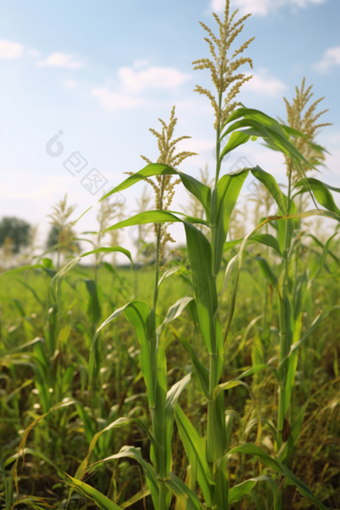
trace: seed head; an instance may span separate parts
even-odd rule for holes
[[[176,169],[186,158],[196,155],[196,153],[187,151],[183,151],[176,154],[176,146],[181,140],[192,138],[189,136],[183,136],[173,139],[174,130],[178,120],[175,116],[175,106],[171,110],[170,120],[168,126],[161,118],[159,120],[162,126],[161,132],[157,132],[154,128],[150,128],[151,133],[157,138],[159,153],[157,163],[169,165]],[[156,210],[168,210],[172,202],[175,192],[175,186],[181,182],[180,178],[173,180],[171,175],[159,175],[154,179],[150,178],[144,179],[154,188]],[[155,229],[156,237],[159,233],[161,238],[160,251],[160,260],[164,253],[166,242],[176,242],[167,231],[167,225],[163,225],[155,224]],[[153,163],[150,159],[142,155],[141,157],[148,163]]]
[[[193,62],[194,69],[206,69],[210,70],[212,81],[218,93],[218,99],[207,89],[197,85],[195,89],[198,93],[206,95],[210,100],[215,113],[215,121],[214,125],[215,129],[223,126],[230,115],[237,105],[235,98],[239,92],[242,85],[253,77],[241,73],[235,74],[236,71],[243,65],[247,63],[253,68],[252,60],[248,57],[241,57],[235,60],[235,58],[246,50],[254,38],[252,38],[243,44],[232,54],[231,58],[227,57],[231,46],[244,27],[244,22],[251,14],[246,15],[234,22],[238,9],[229,16],[230,6],[230,0],[226,0],[225,12],[223,22],[215,12],[213,16],[218,26],[219,32],[217,37],[206,24],[199,22],[208,35],[205,39],[209,46],[209,51],[213,59],[203,58]],[[234,84],[221,104],[222,96],[233,83]]]
[[[307,106],[313,95],[312,89],[312,85],[305,89],[305,78],[303,78],[301,88],[295,87],[296,95],[291,104],[284,98],[287,114],[287,121],[288,125],[306,135],[306,138],[300,137],[296,137],[293,142],[295,146],[309,162],[315,165],[321,165],[325,159],[324,151],[317,150],[310,144],[315,144],[315,140],[320,128],[331,125],[331,123],[317,123],[318,118],[329,110],[327,109],[315,114],[316,106],[325,98],[323,97],[318,99],[308,107]],[[299,170],[293,167],[293,175],[292,177],[293,183],[301,178]],[[292,162],[286,157],[287,174],[288,173]],[[303,164],[303,171],[306,172],[312,169],[307,165]],[[284,122],[280,119],[283,124]]]

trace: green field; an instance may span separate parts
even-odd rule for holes
[[[131,325],[121,316],[105,328],[100,336],[100,369],[96,382],[89,387],[89,352],[95,326],[132,297],[150,302],[154,280],[152,267],[138,269],[138,296],[134,296],[136,273],[131,269],[118,269],[119,281],[103,267],[98,272],[98,300],[97,305],[87,290],[84,280],[94,276],[94,268],[78,266],[66,277],[61,289],[63,312],[53,318],[50,289],[51,275],[39,269],[2,277],[0,298],[1,304],[1,457],[7,469],[14,464],[25,429],[55,405],[69,398],[70,405],[50,413],[30,431],[25,442],[25,463],[19,462],[17,468],[19,497],[34,495],[31,506],[44,508],[47,503],[55,508],[64,508],[70,493],[64,472],[74,476],[87,453],[94,434],[121,417],[138,417],[150,428],[145,385],[141,376],[139,360],[140,345]],[[335,509],[340,497],[339,485],[340,467],[338,463],[340,427],[339,402],[339,312],[334,312],[323,325],[316,330],[301,349],[288,421],[293,425],[303,409],[302,422],[288,464],[297,476],[306,483],[320,500]],[[240,277],[236,311],[230,336],[225,351],[222,382],[232,379],[247,369],[277,356],[279,347],[277,308],[273,299],[272,328],[267,345],[263,345],[263,323],[261,319],[248,330],[250,322],[260,315],[263,307],[265,282],[251,251]],[[230,447],[257,439],[267,453],[275,452],[275,437],[271,423],[277,411],[277,382],[270,369],[244,378],[257,401],[254,407],[247,387],[240,386],[225,392],[225,408],[231,412],[227,427]],[[149,443],[146,433],[136,423],[107,432],[99,438],[89,460],[97,468],[84,477],[86,482],[119,504],[126,502],[146,485],[141,469],[135,461],[126,460],[95,464],[99,460],[119,452],[124,445],[140,448],[144,459],[150,458]],[[340,303],[339,284],[330,274],[337,264],[331,261],[320,277],[310,298],[303,323],[306,328],[324,305]],[[166,346],[168,388],[192,370],[190,358],[169,328],[164,334],[163,340]],[[195,377],[192,384],[180,398],[180,405],[197,430],[204,434],[207,416],[206,402]],[[171,305],[184,296],[192,295],[191,290],[182,278],[169,277],[162,285],[159,293],[158,324]],[[228,469],[231,485],[268,473],[268,468],[250,458],[234,456],[229,462]],[[208,363],[208,358],[189,313],[185,311],[173,323],[174,329],[195,345],[196,351],[202,363]],[[173,453],[172,468],[182,480],[186,477],[188,461],[176,427],[172,442]],[[283,478],[278,475],[277,483],[284,484],[283,497],[284,508],[312,508],[291,485],[286,486]],[[90,508],[95,505],[85,501],[79,493],[72,492],[68,508]],[[258,482],[257,498],[272,507],[272,495],[264,482]],[[133,504],[130,508],[151,508],[150,495],[144,501]],[[317,263],[319,256],[308,254],[301,262]],[[227,290],[221,317],[227,315],[229,294]],[[258,411],[263,421],[260,433],[257,425]],[[219,289],[224,276],[219,274]],[[53,340],[54,352],[48,351]]]
[[[322,181],[319,170],[325,165],[327,149],[317,143],[316,136],[328,123],[319,124],[319,99],[310,104],[312,93],[304,78],[290,103],[286,98],[287,121],[282,121],[235,101],[241,87],[253,77],[238,70],[246,64],[252,68],[252,59],[242,55],[254,38],[229,51],[248,17],[231,12],[228,0],[222,18],[214,14],[216,33],[201,22],[210,56],[193,62],[195,70],[210,72],[213,92],[197,84],[195,91],[209,99],[213,113],[216,169],[211,177],[207,168],[198,178],[177,168],[195,152],[177,150],[177,143],[191,137],[174,135],[178,118],[173,106],[168,123],[160,119],[160,130],[149,129],[157,140],[159,156],[156,162],[142,155],[144,167],[131,172],[77,219],[66,195],[53,208],[48,218],[52,226],[45,249],[36,249],[36,229],[17,217],[0,218],[0,506],[4,509],[64,509],[237,510],[340,509],[340,289],[339,188]],[[233,151],[257,140],[269,151],[280,153],[285,170],[279,180],[271,168],[262,169],[260,160],[251,166],[224,173],[222,163]],[[133,214],[113,200],[142,180],[145,187]],[[97,214],[97,230],[77,235],[78,221],[91,210]],[[187,238],[184,247],[176,246],[167,227],[179,222]],[[171,210],[177,186],[184,186],[188,202],[181,205],[183,212]],[[120,231],[133,228],[133,254],[121,244]],[[251,197],[240,198],[251,178]],[[127,265],[117,265],[118,253]],[[245,218],[250,203],[252,220]]]

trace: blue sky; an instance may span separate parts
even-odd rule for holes
[[[104,0],[60,0],[57,4],[40,0],[8,2],[2,0],[0,26],[1,111],[0,132],[1,140],[0,163],[0,216],[15,215],[39,225],[42,243],[49,227],[46,216],[54,203],[68,193],[70,203],[76,203],[79,214],[96,200],[79,182],[84,173],[72,176],[62,164],[72,152],[78,152],[88,163],[86,172],[94,167],[108,180],[105,189],[120,183],[126,171],[136,171],[144,166],[139,154],[157,159],[157,149],[154,137],[148,131],[149,127],[159,128],[158,117],[168,120],[172,106],[176,105],[178,120],[177,135],[190,135],[193,139],[182,143],[181,148],[200,153],[180,166],[183,171],[199,176],[199,169],[208,164],[212,175],[214,168],[214,136],[212,111],[207,99],[193,92],[196,83],[211,88],[207,71],[193,71],[191,63],[196,59],[209,56],[199,19],[215,29],[211,11],[222,13],[225,0],[195,0],[164,2],[153,0],[127,0],[123,2]],[[254,61],[254,77],[239,95],[239,100],[248,106],[260,109],[273,116],[286,117],[282,96],[292,99],[295,87],[306,76],[307,84],[314,84],[315,98],[326,96],[321,109],[331,109],[323,118],[325,122],[333,122],[333,126],[324,129],[318,140],[331,152],[323,178],[330,184],[339,185],[340,143],[340,110],[338,96],[340,72],[340,0],[231,0],[232,9],[239,8],[241,13],[253,13],[239,39],[239,44],[251,37],[256,37],[247,53]],[[272,173],[283,183],[285,172],[282,158],[253,143],[243,147],[222,165],[226,173],[240,156]],[[60,130],[64,131],[60,138],[65,149],[60,157],[50,157],[45,150],[46,143]],[[92,209],[79,223],[78,231],[96,228],[96,210]],[[143,186],[124,192],[127,210],[132,210]],[[179,210],[186,202],[186,192],[179,189],[173,208]],[[183,239],[181,226],[175,228],[178,241]],[[122,243],[129,247],[131,241],[125,236]]]

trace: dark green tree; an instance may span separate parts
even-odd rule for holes
[[[51,248],[59,243],[59,229],[56,225],[52,225],[49,231],[46,243],[46,248]]]
[[[80,248],[79,243],[74,241],[75,233],[72,229],[68,228],[69,229],[60,232],[60,228],[56,225],[52,225],[48,234],[46,245],[47,248],[51,248],[56,245],[54,252],[58,250],[58,246],[61,251],[68,253],[79,252]]]
[[[0,222],[0,247],[2,247],[6,238],[10,238],[13,243],[13,252],[18,253],[22,247],[27,246],[30,240],[31,226],[29,223],[24,220],[14,217],[3,217]]]

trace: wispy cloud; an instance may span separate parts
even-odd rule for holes
[[[134,63],[132,67],[122,67],[118,69],[118,83],[116,87],[109,86],[97,87],[92,90],[92,95],[99,98],[103,108],[110,111],[114,111],[125,108],[131,108],[143,104],[145,101],[141,93],[150,90],[157,90],[177,87],[191,79],[191,75],[183,72],[175,68],[151,66],[148,60],[139,60]]]
[[[130,108],[138,106],[142,103],[142,99],[138,98],[125,94],[118,94],[110,91],[110,88],[106,86],[103,87],[92,89],[92,95],[99,98],[101,102],[102,107],[106,110],[111,111],[115,111],[126,108]]]
[[[251,13],[255,15],[260,15],[265,16],[281,7],[305,8],[314,4],[320,4],[326,2],[327,0],[255,0],[235,0],[231,2],[231,7],[240,9],[241,14],[246,14]],[[211,0],[211,7],[214,12],[220,13],[224,11],[225,5],[225,0]]]
[[[313,65],[314,69],[320,72],[328,72],[331,68],[335,66],[340,65],[340,46],[336,46],[338,47],[329,48],[326,50],[321,60],[317,63]]]
[[[120,79],[122,86],[131,91],[139,91],[149,89],[163,89],[176,87],[191,79],[191,75],[187,73],[184,73],[175,68],[150,66],[147,61],[136,61],[133,67],[121,67],[118,71],[118,75]]]
[[[0,58],[5,59],[12,59],[17,58],[21,56],[23,51],[23,47],[21,44],[6,40],[0,40]]]
[[[68,80],[64,82],[64,86],[67,88],[68,88],[72,89],[77,87],[78,86],[78,82],[75,80]]]
[[[75,69],[79,69],[83,67],[84,63],[76,59],[72,55],[56,52],[47,57],[46,59],[37,62],[37,67],[44,67],[44,66],[64,68]]]
[[[280,97],[287,88],[285,83],[279,79],[275,78],[269,76],[268,71],[264,69],[260,69],[258,73],[244,73],[248,75],[252,74],[253,78],[249,81],[244,84],[241,91],[255,92],[254,93],[271,97]]]

